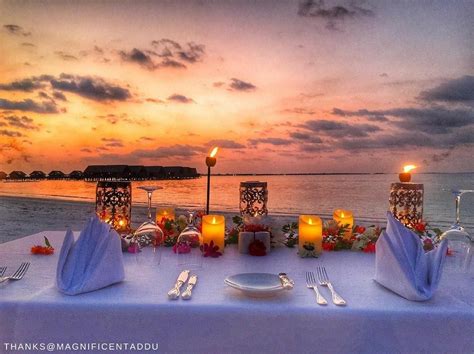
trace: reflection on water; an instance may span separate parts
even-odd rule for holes
[[[257,180],[268,181],[269,197],[269,212],[273,214],[288,214],[311,213],[328,216],[337,208],[351,209],[359,219],[379,221],[385,219],[385,212],[388,208],[388,199],[391,182],[397,182],[397,175],[387,175],[283,176],[258,176]],[[448,189],[456,188],[474,189],[474,174],[414,174],[414,182],[425,184],[425,219],[439,225],[447,225],[454,220],[454,200]],[[146,194],[136,187],[148,184],[160,185],[164,188],[154,194],[154,205],[174,205],[181,208],[194,207],[205,207],[206,178],[189,180],[181,180],[133,182],[133,200],[135,204],[146,204]],[[94,201],[95,195],[95,183],[80,181],[41,181],[39,182],[16,182],[0,183],[0,194],[18,196]],[[216,176],[212,178],[211,210],[237,211],[239,203],[239,182],[256,178],[245,176]],[[462,219],[464,223],[474,225],[474,194],[463,196]]]

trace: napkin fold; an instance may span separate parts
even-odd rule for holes
[[[388,211],[387,216],[387,230],[383,232],[379,238],[376,245],[376,270],[375,279],[378,283],[405,298],[414,301],[425,301],[430,299],[438,287],[447,250],[447,243],[445,239],[434,249],[428,252],[424,251],[422,242],[418,236],[402,224]]]
[[[94,291],[108,286],[123,280],[125,276],[120,236],[107,223],[101,222],[95,215],[87,223],[76,242],[74,242],[74,236],[72,230],[68,230],[62,245],[57,266],[56,281],[58,289],[65,294],[70,295],[74,295]]]

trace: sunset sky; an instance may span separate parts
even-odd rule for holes
[[[223,173],[246,172],[395,172],[407,161],[421,166],[420,171],[474,171],[474,1],[468,1],[246,1],[99,1],[0,1],[0,171],[60,169],[66,172],[93,164],[186,165],[205,171],[204,157],[214,145],[221,147],[215,171]]]

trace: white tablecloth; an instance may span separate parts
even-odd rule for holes
[[[197,272],[199,281],[191,301],[169,301],[166,295],[180,271],[171,249],[164,249],[161,263],[157,268],[144,261],[138,263],[133,254],[125,254],[126,280],[122,283],[91,293],[75,296],[67,296],[58,292],[54,282],[57,257],[65,232],[45,232],[0,245],[0,266],[9,265],[9,274],[23,261],[31,261],[30,269],[23,280],[0,284],[0,352],[5,351],[5,343],[86,343],[99,342],[158,343],[160,353],[303,353],[307,352],[336,353],[474,353],[474,277],[472,273],[468,275],[444,275],[438,292],[431,301],[420,303],[408,301],[385,289],[373,281],[374,269],[374,255],[347,251],[326,253],[319,259],[299,259],[295,249],[279,248],[264,258],[238,254],[236,246],[227,247],[224,256],[216,259],[204,259],[203,269]],[[267,299],[249,298],[224,284],[225,276],[242,272],[285,272],[296,281],[295,289]],[[304,272],[322,264],[326,266],[336,288],[349,304],[344,308],[331,305],[322,308],[315,303],[314,293],[305,287]],[[35,256],[28,254],[32,244],[41,244],[43,234],[49,238],[58,251],[52,256]],[[330,299],[327,289],[322,289],[323,294]]]

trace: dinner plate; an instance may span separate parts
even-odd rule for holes
[[[239,274],[231,275],[224,280],[226,284],[240,291],[249,296],[258,297],[263,297],[272,296],[284,290],[282,284],[278,275],[269,273],[241,273]]]

